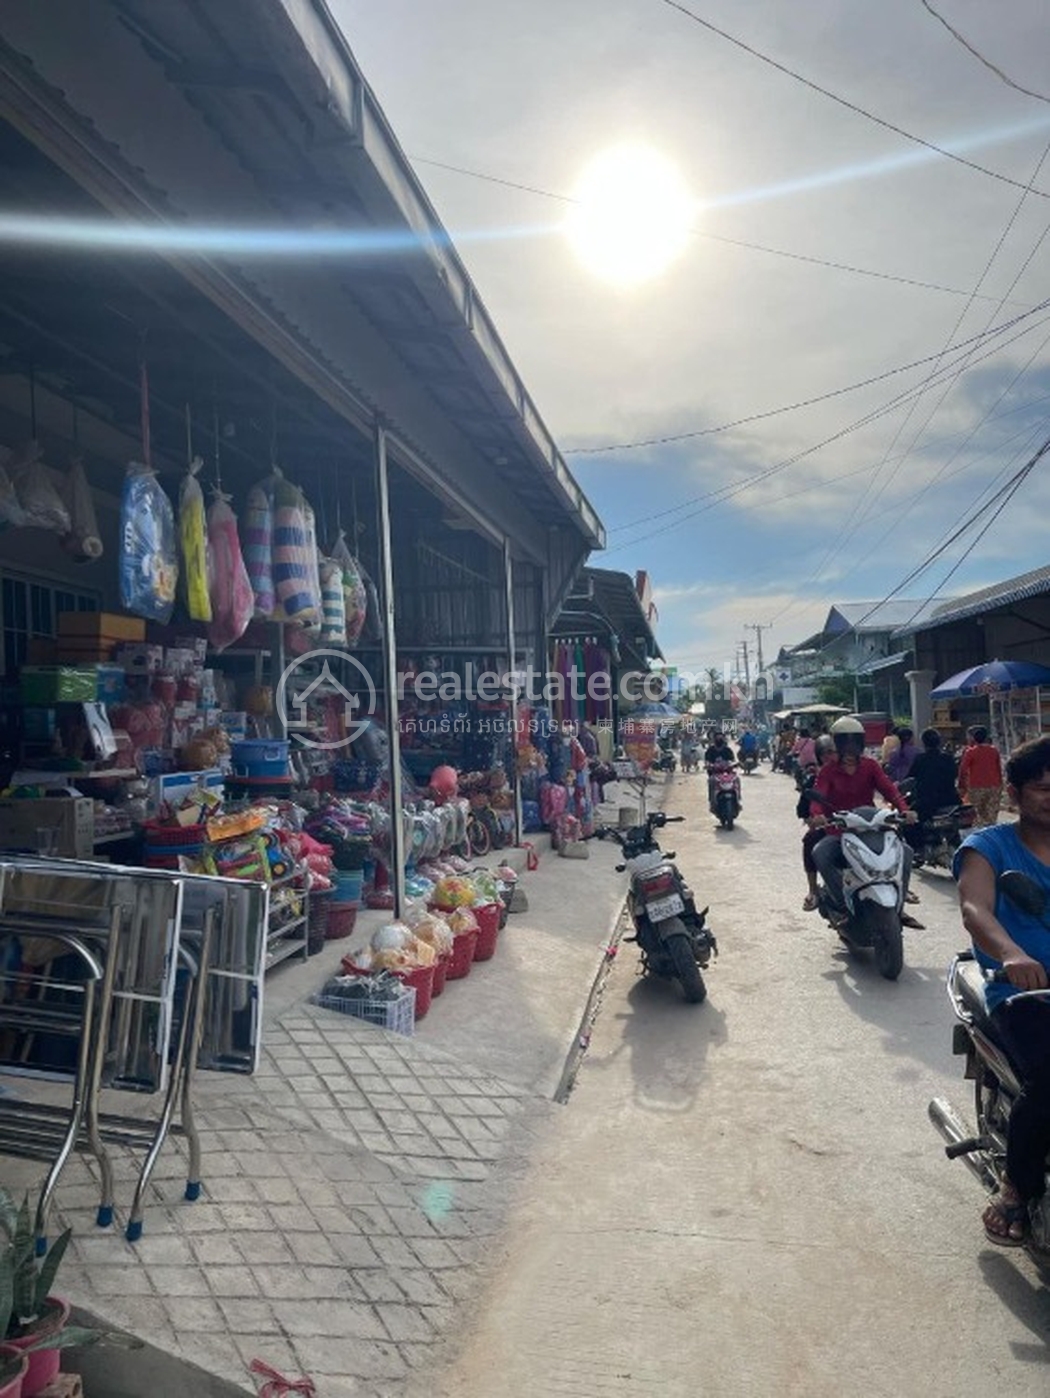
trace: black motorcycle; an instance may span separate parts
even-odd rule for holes
[[[1005,1170],[1007,1130],[1011,1111],[1021,1089],[1009,1056],[985,1010],[983,987],[988,976],[970,951],[959,953],[948,970],[948,995],[958,1023],[953,1026],[952,1053],[966,1058],[964,1078],[973,1082],[977,1133],[972,1135],[952,1105],[940,1097],[931,1100],[928,1110],[931,1121],[948,1143],[944,1150],[949,1159],[961,1158],[987,1189],[994,1192],[1000,1188]],[[1045,897],[1037,884],[1020,871],[1009,870],[998,876],[997,890],[1022,911],[1047,923]],[[1042,1265],[1050,1264],[1050,1173],[1048,1169],[1048,1192],[1030,1203],[1025,1246]],[[1050,989],[1015,993],[999,1013],[1009,1015],[1011,1006],[1024,999],[1042,998],[1050,1015]],[[991,979],[1004,980],[1004,972],[996,971]]]
[[[673,749],[668,748],[666,749],[661,749],[656,759],[653,764],[653,770],[664,773],[672,774],[676,771],[677,765],[677,760],[676,755]]]
[[[924,866],[951,870],[956,852],[975,820],[975,808],[966,804],[956,804],[938,809],[933,816],[913,827],[908,837],[913,853],[913,867],[918,868]],[[913,804],[914,782],[909,778],[898,784],[902,794]]]
[[[616,866],[617,871],[631,873],[627,902],[635,933],[623,939],[639,946],[643,973],[679,981],[687,1002],[700,1003],[707,995],[702,973],[717,950],[716,938],[706,925],[707,907],[698,912],[693,894],[674,863],[675,852],[662,852],[653,832],[668,823],[680,823],[684,817],[669,817],[660,811],[649,815],[644,823],[624,831],[604,827],[597,831],[598,838],[613,838],[623,850],[624,863]]]

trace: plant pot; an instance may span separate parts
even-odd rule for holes
[[[69,1319],[70,1303],[59,1297],[47,1297],[45,1312],[34,1331],[18,1338],[8,1339],[5,1345],[27,1352],[28,1368],[21,1382],[21,1398],[35,1398],[55,1377],[60,1370],[61,1353],[59,1349],[30,1350],[32,1345],[63,1330]]]
[[[28,1368],[28,1358],[19,1350],[11,1345],[0,1345],[0,1362],[7,1359],[17,1357],[20,1362],[20,1370],[12,1377],[5,1380],[0,1380],[0,1398],[21,1398],[23,1387],[23,1381]]]

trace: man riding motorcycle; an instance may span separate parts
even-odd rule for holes
[[[897,788],[878,763],[864,755],[865,731],[859,720],[849,715],[836,721],[830,729],[838,760],[824,764],[817,774],[813,789],[827,799],[811,803],[810,824],[813,829],[825,829],[829,823],[828,812],[857,809],[874,805],[875,792],[879,793],[911,823],[918,819]],[[840,845],[841,837],[836,831],[825,836],[813,851],[813,860],[833,904],[845,913]],[[903,887],[906,901],[917,901],[908,891],[911,868],[911,850],[905,846]],[[909,915],[902,914],[901,921],[904,926],[921,928],[922,924]]]
[[[716,786],[713,770],[714,765],[720,763],[735,763],[736,757],[723,731],[717,731],[712,742],[705,751],[704,760],[708,775],[708,790],[709,808],[714,814],[715,810],[715,796]]]
[[[1023,1088],[1011,1111],[1007,1136],[1006,1167],[1000,1190],[984,1210],[983,1221],[988,1240],[1009,1247],[1024,1243],[1029,1201],[1043,1194],[1047,1155],[1050,1150],[1050,1006],[1038,999],[1008,1003],[1017,992],[1047,988],[1050,963],[1050,931],[1042,918],[1021,910],[997,893],[997,876],[1009,869],[1022,871],[1050,896],[1050,738],[1039,738],[1022,745],[1013,751],[1006,767],[1009,796],[1020,814],[1016,823],[990,825],[970,833],[956,854],[955,863],[963,922],[972,939],[977,959],[985,969],[1005,971],[1006,981],[989,981],[984,986],[985,1004],[999,1039],[1006,1047]]]

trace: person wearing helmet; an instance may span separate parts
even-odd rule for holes
[[[865,755],[865,729],[857,718],[850,716],[838,719],[830,729],[838,759],[822,767],[817,775],[813,790],[827,798],[826,802],[811,801],[810,826],[821,831],[828,826],[827,811],[850,810],[873,805],[876,792],[898,810],[909,824],[917,819],[916,814],[909,809],[903,796],[878,763]],[[814,862],[834,905],[843,909],[842,869],[840,865],[840,835],[831,833],[820,840],[813,852]],[[911,868],[911,850],[904,846],[904,893],[907,900]],[[922,927],[912,916],[902,915],[902,922],[909,927]]]

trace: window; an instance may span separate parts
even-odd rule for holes
[[[25,662],[30,638],[38,637],[53,638],[57,633],[57,616],[64,611],[94,612],[99,610],[99,594],[71,589],[68,585],[24,578],[11,574],[4,574],[0,586],[0,616],[2,620],[3,672],[10,675]]]

